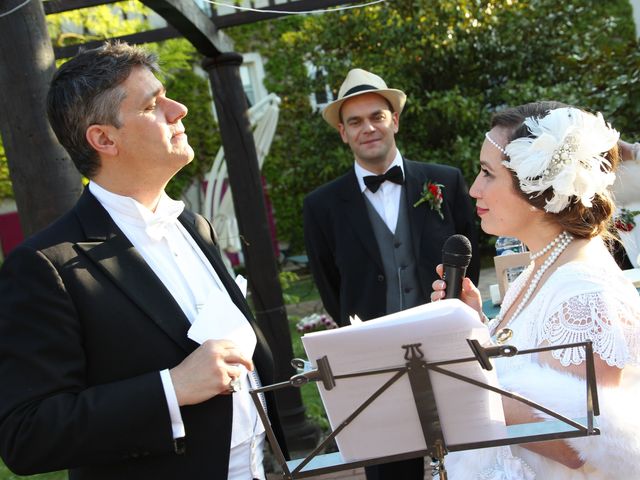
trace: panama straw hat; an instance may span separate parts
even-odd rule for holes
[[[406,102],[406,94],[400,90],[394,89],[389,89],[383,79],[377,75],[362,69],[357,68],[349,71],[338,93],[338,99],[330,103],[323,109],[322,114],[323,118],[333,127],[337,129],[340,121],[340,110],[343,102],[353,97],[366,93],[375,93],[380,95],[387,99],[392,106],[394,111],[400,114]]]

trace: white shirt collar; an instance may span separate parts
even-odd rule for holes
[[[105,189],[94,182],[90,181],[88,189],[107,210],[115,212],[123,222],[146,230],[147,234],[154,240],[159,240],[158,234],[161,238],[164,227],[176,223],[178,217],[184,209],[184,202],[173,200],[163,191],[154,213],[135,199],[113,193]]]
[[[368,170],[363,167],[356,161],[354,161],[354,166],[355,172],[361,192],[364,192],[367,188],[364,182],[363,177],[370,175],[378,175]],[[396,155],[393,161],[389,166],[387,170],[397,165],[401,168],[404,174],[403,164],[402,160],[402,156],[400,152],[396,148]]]

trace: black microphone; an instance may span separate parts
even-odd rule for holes
[[[463,235],[457,234],[448,238],[444,244],[442,249],[444,270],[443,279],[446,283],[446,293],[445,298],[460,298],[462,290],[462,281],[466,274],[466,270],[470,263],[472,255],[472,247],[470,241]]]

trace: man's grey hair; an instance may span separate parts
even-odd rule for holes
[[[107,124],[120,128],[119,109],[126,93],[121,84],[128,78],[133,68],[139,66],[148,68],[155,73],[159,71],[156,54],[139,47],[120,42],[106,43],[95,49],[82,50],[74,57],[62,65],[53,76],[47,98],[47,112],[50,123],[59,141],[67,151],[80,173],[89,178],[95,176],[100,167],[100,161],[97,153],[86,140],[86,132],[89,126],[95,124]]]

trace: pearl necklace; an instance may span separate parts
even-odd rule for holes
[[[530,255],[530,260],[534,261],[544,255],[559,242],[567,240],[571,236],[565,231],[564,231],[548,244],[541,250]]]
[[[534,260],[539,258],[553,248],[549,256],[535,273],[532,278],[528,288],[510,319],[510,323],[519,315],[530,298],[544,274],[573,240],[573,236],[564,231],[540,251],[531,255],[532,262],[531,265],[531,272],[533,274]],[[526,283],[526,278],[521,284],[519,291],[512,297],[515,300],[520,294]],[[493,326],[499,325],[503,317],[501,313],[494,319]],[[503,307],[501,311],[506,312],[511,308],[512,304]]]

